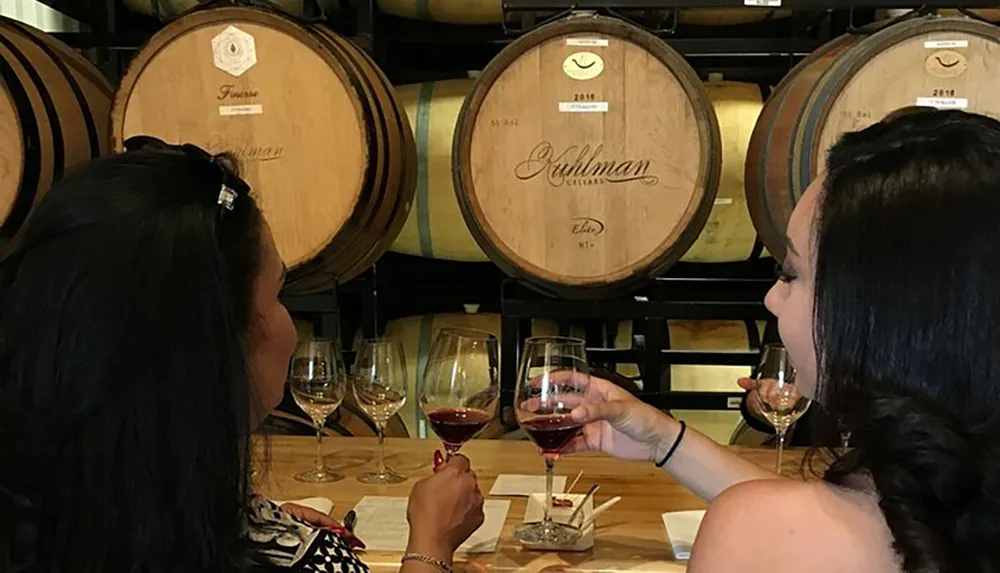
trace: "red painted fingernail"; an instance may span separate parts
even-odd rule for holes
[[[436,471],[445,463],[444,456],[439,450],[436,450],[433,457],[434,469]]]

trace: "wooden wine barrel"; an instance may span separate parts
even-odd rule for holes
[[[781,170],[782,155],[791,153],[792,143],[785,135],[794,128],[797,110],[801,109],[818,77],[827,71],[843,51],[861,40],[862,36],[846,35],[837,38],[813,52],[794,67],[775,88],[759,116],[748,145],[745,176],[746,203],[753,223],[762,241],[779,260],[783,259],[785,251],[785,226],[794,206],[793,199],[786,199],[789,189],[787,173]]]
[[[205,0],[123,0],[123,5],[128,9],[134,12],[158,18],[165,21],[169,21],[180,17],[203,4]],[[333,11],[339,9],[336,0],[269,0],[274,7],[295,16],[310,16],[309,5],[312,4],[321,8],[325,11]]]
[[[946,18],[930,16],[903,21],[857,41],[837,40],[786,84],[785,89],[777,90],[766,106],[751,143],[747,174],[748,201],[757,229],[769,250],[779,258],[784,257],[784,230],[792,208],[822,165],[826,152],[843,133],[868,127],[896,109],[917,105],[964,109],[996,116],[1000,111],[1000,79],[990,65],[1000,45],[1000,31],[995,26],[967,18]]]
[[[378,0],[378,7],[384,13],[405,18],[444,23],[473,25],[480,24],[498,24],[503,20],[502,0]],[[754,8],[735,9],[727,8],[711,8],[707,9],[682,9],[677,22],[684,24],[714,26],[725,26],[755,23],[789,16],[792,11]]]
[[[405,106],[416,143],[418,175],[414,204],[403,228],[392,247],[395,252],[432,258],[474,262],[490,260],[476,242],[469,231],[457,202],[452,177],[452,144],[457,119],[463,104],[474,83],[470,78],[397,86],[397,94]]]
[[[621,21],[599,16],[573,16],[545,25],[511,43],[483,70],[459,117],[454,144],[455,186],[463,215],[478,244],[500,268],[543,292],[570,298],[598,297],[626,291],[661,273],[684,255],[703,229],[716,196],[721,168],[719,127],[703,85],[683,58],[656,37]]]
[[[13,238],[39,199],[67,169],[100,155],[109,148],[107,126],[113,89],[97,69],[80,55],[51,36],[11,19],[0,17],[0,117],[0,239],[9,240]]]
[[[475,83],[470,78],[397,86],[397,92],[405,105],[417,143],[418,179],[416,198],[405,226],[393,245],[392,251],[432,258],[477,262],[489,260],[470,233],[457,202],[451,175],[453,134],[462,104]],[[769,255],[759,247],[756,232],[747,209],[744,182],[746,153],[751,134],[763,104],[764,95],[759,85],[727,81],[710,81],[704,84],[720,124],[722,147],[722,170],[718,194],[707,223],[697,240],[680,260],[686,262],[731,262]]]
[[[722,147],[722,168],[718,192],[707,223],[695,242],[682,257],[680,261],[705,263],[742,261],[769,255],[758,243],[758,237],[747,207],[744,179],[748,145],[762,107],[765,96],[760,85],[728,81],[708,81],[705,87],[714,109],[720,128]]]
[[[271,11],[252,8],[230,7],[193,12],[165,26],[136,54],[119,88],[112,114],[112,132],[117,149],[131,135],[148,134],[173,142],[192,142],[213,152],[232,151],[241,159],[243,173],[265,213],[283,259],[289,270],[287,292],[306,293],[321,291],[359,275],[390,247],[407,217],[415,190],[416,162],[412,135],[402,109],[387,79],[361,49],[322,26],[308,26]]]
[[[420,315],[391,320],[387,324],[383,337],[398,341],[402,345],[406,359],[408,392],[407,403],[399,413],[410,435],[416,437],[434,437],[433,431],[427,427],[420,405],[419,399],[422,388],[422,378],[431,347],[439,331],[444,328],[472,328],[493,333],[499,337],[501,330],[501,318],[499,314],[487,313],[444,313],[440,314]],[[555,335],[559,333],[558,326],[554,321],[535,319],[532,323],[533,333],[540,335]],[[360,340],[361,336],[359,331],[355,340]]]

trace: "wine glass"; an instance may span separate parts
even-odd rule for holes
[[[357,478],[361,483],[372,484],[388,484],[403,483],[407,478],[386,467],[384,452],[384,431],[388,420],[400,410],[405,403],[407,390],[406,367],[403,349],[400,343],[387,339],[367,339],[362,341],[358,350],[354,366],[354,394],[359,406],[375,423],[378,437],[379,450],[377,471],[361,474]]]
[[[546,493],[542,521],[518,526],[513,531],[515,537],[526,543],[568,545],[576,541],[581,533],[578,528],[554,522],[550,514],[553,492],[554,460],[563,448],[581,432],[582,426],[570,417],[571,410],[584,402],[589,379],[589,372],[583,340],[565,337],[531,337],[526,340],[519,368],[515,401],[515,411],[519,425],[542,451],[546,472]]]
[[[421,407],[435,433],[442,439],[448,458],[457,453],[463,444],[481,432],[495,415],[499,391],[498,341],[496,336],[486,331],[464,328],[446,328],[439,331],[431,347],[424,372],[421,396]]]
[[[755,400],[762,417],[775,428],[778,438],[777,458],[775,472],[780,476],[785,438],[787,431],[808,409],[811,401],[807,398],[801,396],[795,382],[795,370],[784,347],[776,344],[765,345],[755,378],[761,382],[750,398]]]
[[[322,460],[322,432],[327,418],[341,405],[346,393],[347,375],[339,345],[334,340],[326,338],[314,338],[300,341],[291,360],[289,382],[292,395],[296,403],[313,421],[317,434],[315,468],[296,475],[295,480],[311,483],[335,482],[344,479],[342,475],[326,470]]]

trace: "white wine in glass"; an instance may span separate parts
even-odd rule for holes
[[[811,401],[800,394],[799,389],[795,384],[795,371],[785,348],[781,345],[769,344],[764,348],[756,377],[760,384],[751,397],[755,402],[758,411],[763,418],[775,428],[778,439],[777,455],[775,472],[780,476],[782,463],[784,444],[787,431],[809,408]]]
[[[316,338],[301,340],[292,358],[289,375],[289,384],[293,398],[297,404],[312,420],[317,433],[316,459],[314,469],[295,475],[296,480],[311,483],[322,483],[338,481],[344,479],[342,475],[326,470],[322,460],[322,433],[326,420],[341,404],[346,394],[347,382],[347,375],[339,345],[332,339]]]
[[[367,339],[362,341],[358,350],[354,366],[353,384],[354,394],[360,408],[372,419],[376,426],[379,447],[377,471],[360,474],[357,481],[368,484],[390,484],[401,483],[407,479],[386,466],[384,452],[384,433],[387,421],[402,408],[407,399],[407,377],[404,353],[400,342],[385,339]]]

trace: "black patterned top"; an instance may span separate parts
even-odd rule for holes
[[[247,532],[247,538],[257,553],[275,566],[297,572],[312,573],[369,573],[369,568],[354,553],[349,544],[334,532],[312,526],[290,515],[273,502],[258,496],[252,499]]]

